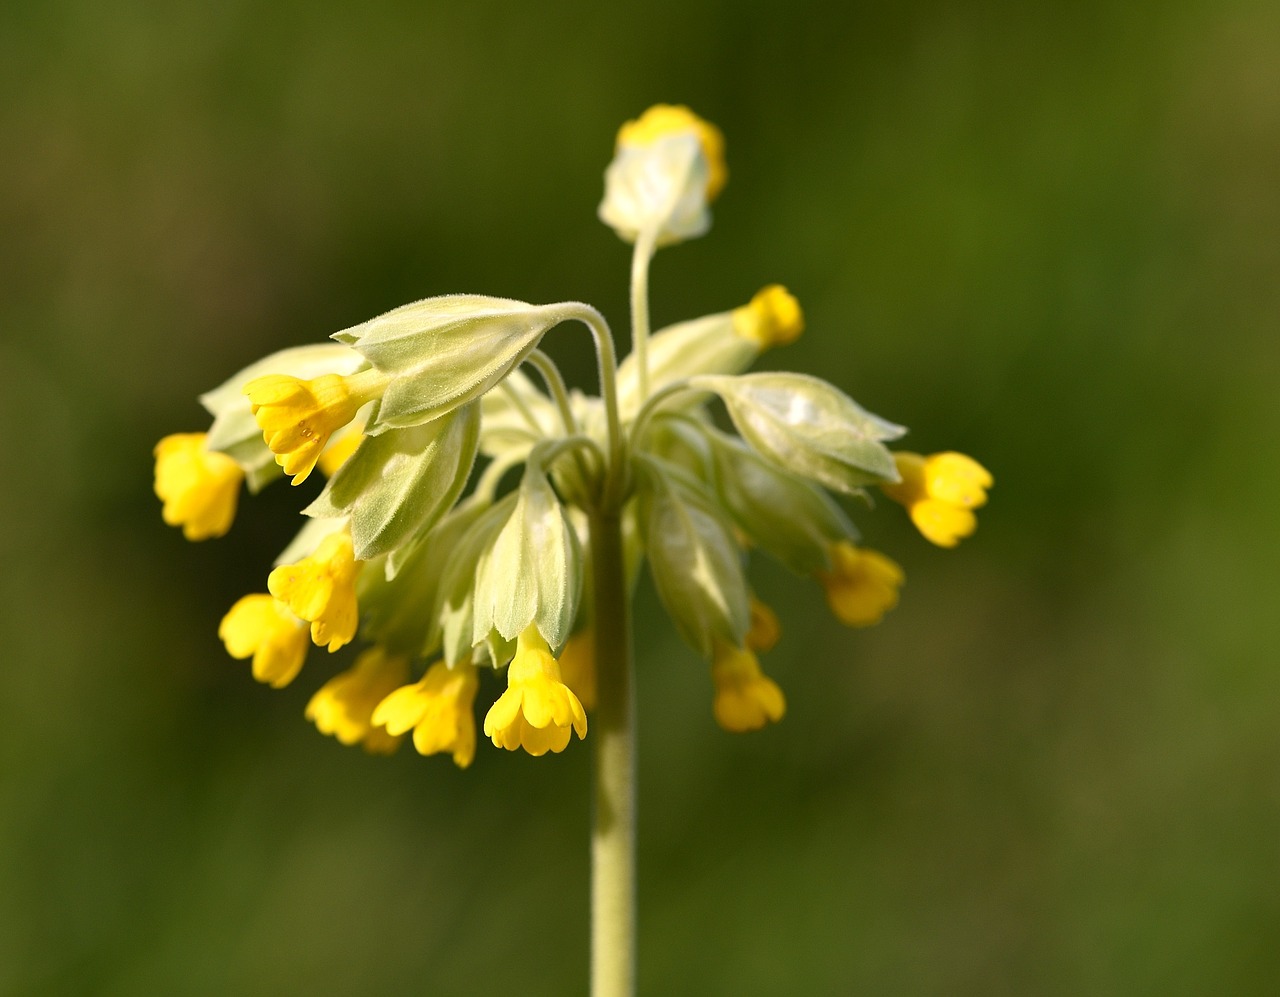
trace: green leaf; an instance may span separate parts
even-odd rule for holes
[[[870,413],[828,382],[809,375],[771,372],[736,376],[708,376],[691,378],[689,386],[717,393],[723,400],[733,422],[744,439],[762,456],[782,467],[847,494],[857,494],[866,485],[900,480],[892,455],[881,441],[898,439],[906,430]]]
[[[467,481],[476,452],[479,428],[478,406],[467,405],[434,422],[366,437],[304,513],[319,518],[348,515],[356,558],[366,559],[395,550],[433,525],[452,506]]]

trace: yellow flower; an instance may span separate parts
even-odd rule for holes
[[[781,636],[781,629],[779,620],[772,608],[752,595],[749,600],[750,624],[745,640],[745,645],[752,650],[761,653],[767,653],[776,645]]]
[[[597,675],[595,659],[594,632],[590,629],[585,629],[573,635],[567,640],[558,660],[563,682],[575,693],[585,710],[593,710],[596,704],[597,686]]]
[[[451,668],[442,660],[431,666],[419,682],[394,689],[373,710],[372,724],[384,728],[389,736],[400,736],[412,728],[414,747],[423,756],[450,751],[455,764],[461,768],[469,767],[474,757],[476,742],[476,728],[473,706],[478,686],[477,669],[470,663],[461,663]]]
[[[760,729],[770,722],[777,722],[784,716],[786,707],[785,698],[778,685],[762,673],[755,653],[747,648],[739,648],[722,641],[717,641],[711,669],[715,690],[713,709],[717,723],[724,729],[731,732],[744,732]]]
[[[684,105],[657,104],[645,111],[638,119],[624,123],[617,134],[617,148],[651,146],[661,138],[683,132],[693,132],[697,137],[707,164],[707,177],[704,195],[708,202],[715,199],[727,183],[728,173],[724,152],[724,138],[719,128],[701,118]]]
[[[317,466],[326,477],[332,477],[338,470],[351,456],[364,438],[362,433],[358,431],[353,431],[334,437],[317,459]]]
[[[832,612],[841,623],[854,627],[866,627],[880,622],[884,614],[896,606],[899,595],[898,591],[904,580],[904,572],[897,563],[877,551],[856,547],[845,540],[831,546],[831,571],[818,571],[817,576],[825,589],[827,600]]]
[[[944,452],[925,457],[915,453],[899,452],[894,455],[902,482],[880,486],[885,494],[906,507],[915,525],[925,538],[942,547],[953,547],[963,538],[973,533],[976,527],[976,518],[972,510],[981,507],[987,500],[986,490],[993,485],[993,477],[984,467],[968,456],[954,452]]]
[[[333,736],[344,745],[362,744],[369,753],[389,754],[397,748],[402,738],[372,723],[371,718],[380,702],[408,679],[408,658],[391,653],[377,645],[362,653],[351,668],[330,679],[311,698],[305,710],[305,717],[314,723],[321,733]]]
[[[332,433],[352,420],[361,406],[380,392],[386,381],[373,370],[349,376],[328,374],[309,380],[278,374],[267,375],[250,381],[243,390],[250,400],[253,413],[264,435],[264,440],[294,485],[300,484],[309,476]]]
[[[267,578],[270,592],[300,618],[311,623],[311,637],[317,646],[327,646],[331,652],[350,642],[355,635],[357,624],[357,605],[355,582],[363,563],[354,559],[353,546],[350,534],[344,529],[330,535],[316,549],[314,553],[294,564],[278,566]]]
[[[163,503],[162,514],[165,524],[182,527],[185,538],[194,541],[223,536],[229,530],[235,515],[239,489],[244,476],[238,464],[226,454],[206,449],[207,433],[190,433],[165,436],[155,447],[155,493]]]
[[[544,639],[532,625],[519,636],[515,655],[508,668],[508,688],[488,711],[484,723],[484,733],[498,746],[512,751],[522,747],[531,755],[540,756],[549,750],[558,753],[567,746],[572,731],[576,731],[580,740],[587,732],[587,718],[580,700],[563,682],[559,666]]]
[[[255,679],[281,689],[294,679],[303,665],[309,644],[306,625],[282,603],[267,593],[246,595],[237,601],[221,621],[218,634],[230,655],[238,660],[252,656],[252,673]]]
[[[775,284],[764,288],[755,295],[747,305],[735,309],[732,313],[733,326],[736,333],[764,348],[786,345],[798,338],[804,329],[803,313],[797,299],[781,285]]]

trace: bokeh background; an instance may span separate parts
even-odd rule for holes
[[[998,481],[976,536],[953,552],[929,547],[892,506],[859,517],[869,544],[893,552],[910,576],[902,605],[873,631],[846,632],[829,617],[817,587],[762,562],[752,577],[788,630],[765,664],[790,697],[785,723],[748,737],[715,728],[705,667],[673,637],[647,584],[640,590],[640,985],[644,994],[1166,995],[1271,993],[1280,974],[1280,631],[1276,583],[1280,482],[1280,8],[1271,0],[1007,3],[664,2],[183,4],[70,0],[0,9],[0,993],[17,995],[572,994],[587,990],[587,744],[541,760],[484,749],[464,774],[442,758],[370,758],[319,736],[301,717],[308,695],[347,659],[317,655],[287,691],[259,687],[214,636],[225,608],[262,579],[294,525],[299,493],[277,487],[245,506],[228,539],[192,546],[160,522],[149,449],[160,435],[204,426],[194,396],[268,350],[315,340],[407,300],[455,290],[597,303],[625,333],[628,250],[593,217],[616,126],[657,100],[687,102],[726,130],[732,174],[709,237],[659,254],[652,280],[657,324],[738,305],[765,282],[785,282],[807,307],[807,335],[765,363],[824,374],[873,410],[910,425],[916,449],[961,448],[986,462]],[[551,349],[579,384],[591,383],[586,336],[561,336]]]

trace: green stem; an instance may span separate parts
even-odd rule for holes
[[[647,348],[650,329],[648,284],[649,266],[655,251],[656,231],[646,231],[639,233],[635,242],[632,260],[630,296],[633,349],[637,362],[639,395],[642,402],[649,396],[649,374]]]
[[[632,997],[635,989],[635,819],[636,814],[634,674],[629,602],[625,572],[620,513],[615,506],[593,511],[590,522],[590,540],[593,562],[597,704],[590,726],[593,745],[592,902],[591,997]]]

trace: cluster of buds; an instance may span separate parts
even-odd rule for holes
[[[420,300],[333,335],[334,342],[283,350],[252,365],[200,398],[213,420],[207,432],[168,436],[157,445],[155,484],[166,521],[194,541],[223,535],[231,528],[242,483],[253,493],[285,475],[298,486],[318,467],[328,482],[303,512],[308,520],[277,560],[263,592],[244,596],[224,616],[218,633],[232,657],[251,660],[254,678],[278,688],[296,679],[312,644],[334,651],[359,637],[370,646],[312,697],[305,713],[322,732],[373,751],[392,751],[408,735],[422,754],[448,753],[460,767],[471,763],[477,741],[475,707],[482,669],[507,670],[507,686],[483,717],[483,732],[496,746],[541,755],[585,736],[595,694],[593,607],[582,583],[591,563],[592,514],[607,508],[622,519],[628,581],[634,586],[644,566],[682,638],[711,664],[714,716],[725,729],[746,732],[782,718],[786,699],[758,662],[779,638],[778,619],[752,593],[745,574],[748,551],[759,550],[820,584],[837,619],[851,626],[873,625],[896,604],[904,573],[888,556],[862,547],[841,499],[877,490],[905,507],[925,538],[946,547],[972,532],[992,477],[961,453],[918,455],[888,449],[906,430],[867,411],[826,380],[794,373],[745,373],[762,351],[794,341],[805,324],[798,301],[782,286],[765,287],[745,305],[647,333],[647,265],[656,248],[707,232],[711,204],[727,177],[720,132],[682,107],[658,106],[621,129],[599,216],[635,247],[641,294],[633,304],[633,353],[617,365],[608,326],[596,310],[577,302],[540,305],[487,296],[451,295]],[[570,391],[539,343],[566,323],[583,323],[594,337],[600,373],[599,395]]]

